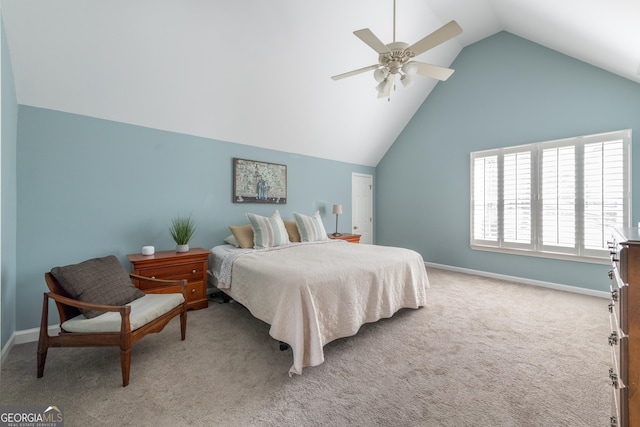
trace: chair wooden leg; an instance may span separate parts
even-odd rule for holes
[[[42,378],[43,376],[47,353],[46,348],[44,352],[38,351],[37,354],[37,378]]]
[[[187,312],[183,311],[180,316],[181,332],[181,339],[184,340],[186,339],[186,335],[187,317]]]
[[[44,296],[43,306],[40,329],[37,353],[37,378],[43,377],[44,369],[47,355],[48,347],[48,299],[46,293]]]
[[[123,387],[126,387],[129,383],[130,370],[131,362],[131,348],[129,347],[125,349],[121,349],[120,357],[121,361],[122,377],[123,383]]]

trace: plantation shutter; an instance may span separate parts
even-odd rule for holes
[[[493,242],[497,242],[498,238],[498,159],[496,154],[490,156],[473,158],[473,184],[472,203],[473,239]]]
[[[576,160],[575,145],[544,148],[542,153],[541,175],[540,179],[541,185],[541,223],[542,227],[541,240],[543,246],[549,246],[559,251],[566,251],[561,248],[570,248],[572,253],[576,246]]]
[[[508,243],[515,243],[530,244],[532,236],[532,155],[530,151],[505,154],[503,160],[503,219],[504,241]]]
[[[598,249],[606,246],[606,242],[609,237],[611,227],[618,226],[624,223],[625,198],[628,190],[624,178],[624,148],[622,139],[618,138],[602,142],[586,143],[584,149],[585,172],[584,177],[584,213],[585,217],[584,238],[585,249]]]

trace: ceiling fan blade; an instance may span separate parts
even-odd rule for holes
[[[377,68],[380,67],[380,64],[375,64],[363,68],[337,75],[330,77],[334,80],[337,80],[363,73]]]
[[[462,28],[458,25],[456,21],[452,20],[437,30],[410,46],[407,50],[409,50],[417,56],[453,38],[462,33]]]
[[[431,77],[443,81],[447,80],[451,76],[455,70],[426,63],[416,61],[412,61],[417,65],[417,73],[426,76]]]
[[[390,51],[385,44],[376,37],[370,29],[366,28],[360,30],[354,31],[354,35],[355,35],[368,45],[379,54],[388,53]]]

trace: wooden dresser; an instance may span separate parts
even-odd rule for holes
[[[157,252],[153,255],[132,254],[128,255],[132,269],[132,273],[147,277],[153,277],[159,279],[188,279],[187,290],[188,309],[199,309],[208,307],[208,301],[206,293],[207,279],[207,267],[209,251],[202,248],[191,248],[189,252],[179,253],[172,251],[163,251]],[[135,285],[139,287],[139,283],[135,280]]]
[[[609,371],[609,376],[612,387],[612,405],[611,426],[640,427],[640,234],[638,228],[619,228],[614,231],[609,245],[612,268],[609,273],[611,292],[611,300],[609,306],[611,329],[609,337],[609,343],[611,347],[612,365]]]
[[[360,238],[361,236],[357,234],[352,234],[342,233],[338,236],[334,236],[333,234],[328,234],[329,239],[335,239],[344,240],[353,243],[358,243],[360,242]]]

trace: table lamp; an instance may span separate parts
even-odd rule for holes
[[[338,233],[338,215],[342,214],[342,205],[340,204],[335,204],[332,209],[332,213],[336,215],[336,229],[335,233],[332,234],[334,237],[341,236],[341,233]]]

